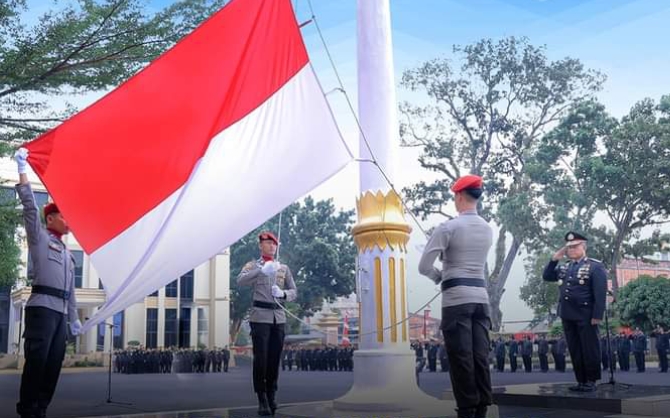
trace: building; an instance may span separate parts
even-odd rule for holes
[[[425,309],[423,315],[419,314],[410,314],[409,323],[409,336],[411,341],[418,340],[428,340],[432,338],[438,339],[442,338],[440,327],[441,320],[430,316],[430,309]]]
[[[229,252],[226,250],[140,301],[105,321],[110,325],[101,324],[86,334],[75,338],[75,352],[84,353],[109,350],[110,344],[119,349],[137,344],[149,348],[174,347],[221,347],[229,345]],[[86,318],[91,317],[106,299],[101,280],[89,258],[82,250],[74,236],[71,234],[63,238],[76,259],[75,278],[79,317],[84,322]],[[23,327],[23,311],[30,294],[30,287],[25,285],[28,273],[27,269],[23,268],[21,279],[6,299],[8,303],[3,304],[3,296],[0,290],[0,309],[6,309],[7,325],[3,327],[3,313],[0,313],[0,332],[6,335],[0,338],[0,351],[22,352],[21,336]],[[17,176],[14,161],[5,159],[0,161],[0,197],[13,198]],[[39,208],[48,202],[49,196],[41,183],[30,173],[31,183]],[[29,257],[27,247],[23,246],[22,257],[27,267]],[[6,340],[7,349],[2,345]]]
[[[654,277],[658,276],[662,276],[670,278],[670,263],[668,253],[662,253],[654,263],[645,262],[637,259],[625,258],[621,261],[617,267],[617,278],[619,287],[623,287],[630,282],[636,280],[639,276],[646,275]]]
[[[322,308],[311,317],[302,318],[301,335],[292,336],[288,341],[296,342],[310,340],[315,340],[307,337],[311,335],[313,337],[318,335],[324,344],[327,343],[341,345],[344,332],[344,320],[346,319],[348,326],[348,336],[350,344],[357,344],[359,331],[359,305],[356,295],[353,294],[347,297],[338,297],[333,302],[324,301]],[[332,321],[335,317],[337,320],[337,325]],[[324,324],[328,329],[324,329]],[[329,332],[325,335],[323,332]],[[336,334],[336,342],[334,339]],[[332,325],[325,325],[328,323]]]

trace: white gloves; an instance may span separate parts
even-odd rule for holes
[[[267,261],[269,262],[265,262],[261,270],[265,275],[271,277],[275,274],[276,270],[275,266],[275,262],[273,262]]]
[[[70,329],[73,336],[76,336],[80,334],[81,332],[82,327],[82,323],[78,319],[74,322],[71,322],[70,325]]]
[[[16,160],[18,168],[18,173],[21,174],[25,174],[26,172],[27,164],[28,150],[24,148],[19,148],[16,152],[14,156],[15,161]]]
[[[278,287],[277,285],[273,285],[272,288],[272,296],[276,298],[282,298],[285,296],[285,292]]]
[[[274,276],[274,275],[281,265],[278,261],[271,261],[273,262],[268,261],[262,266],[261,270],[264,274],[270,277]]]

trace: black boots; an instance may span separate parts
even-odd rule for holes
[[[476,409],[474,414],[474,418],[486,418],[487,414],[487,405],[479,405]]]
[[[461,408],[457,409],[457,418],[486,418],[487,410],[487,405],[480,405],[475,408]]]
[[[263,416],[269,416],[273,415],[273,413],[270,409],[268,402],[268,399],[265,392],[257,392],[258,400],[259,404],[258,409],[258,415]]]
[[[277,404],[275,398],[275,392],[269,391],[271,392],[267,392],[267,396],[269,408],[270,408],[273,415],[274,415],[277,408]]]

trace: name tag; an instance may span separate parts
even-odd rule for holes
[[[50,241],[49,244],[49,248],[55,251],[61,252],[62,250],[61,246],[56,243]]]

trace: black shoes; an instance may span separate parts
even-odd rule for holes
[[[487,406],[485,405],[481,405],[477,407],[474,414],[474,418],[486,418],[487,414]]]
[[[582,383],[578,383],[578,385],[569,387],[569,390],[575,392],[581,392],[583,387],[583,385]]]
[[[569,387],[569,390],[575,392],[593,392],[597,390],[597,386],[596,386],[595,382],[588,382],[586,383],[578,383],[578,385]]]

